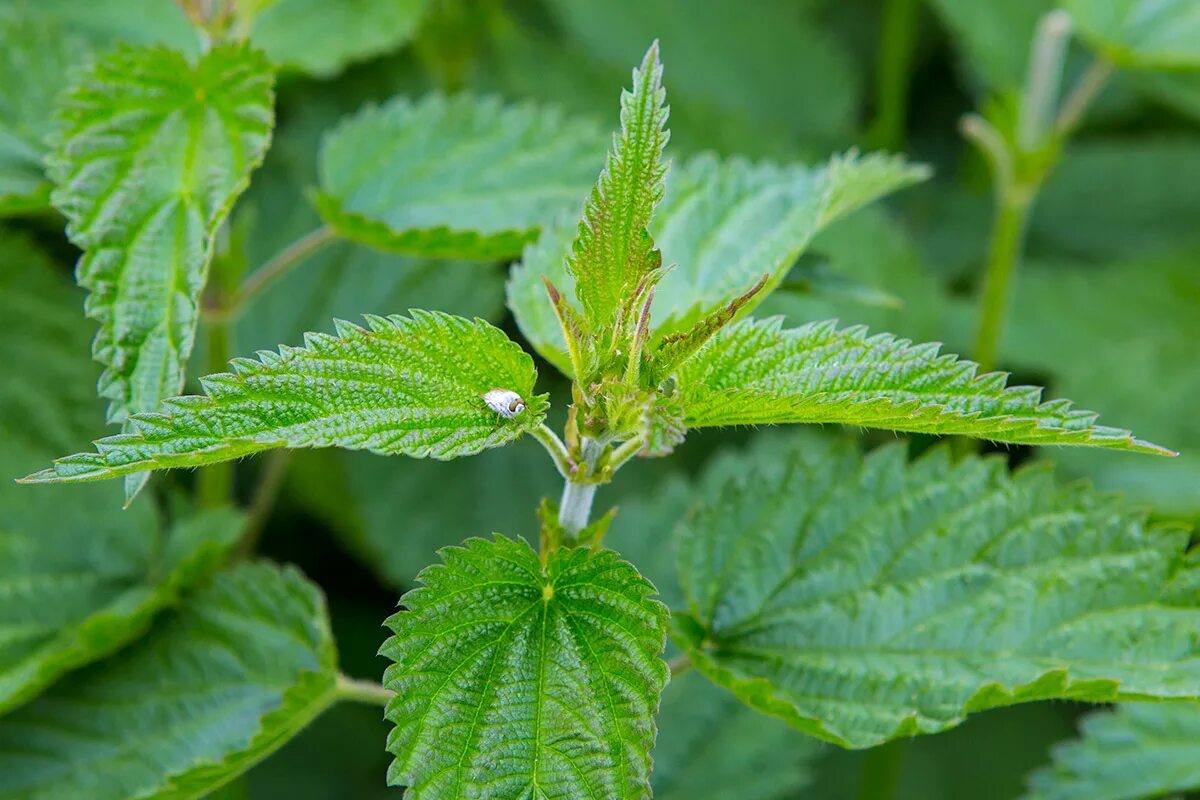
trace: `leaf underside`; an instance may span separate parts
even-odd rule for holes
[[[1200,614],[1194,590],[1196,569],[1183,566],[1188,531],[1145,525],[1144,515],[1126,510],[1118,500],[1077,485],[1060,488],[1046,469],[1024,470],[1010,477],[1001,458],[971,458],[955,464],[943,446],[910,463],[901,445],[884,447],[864,458],[853,443],[811,436],[766,438],[757,450],[718,461],[694,495],[703,497],[677,527],[679,567],[688,610],[672,617],[673,636],[699,670],[761,711],[781,717],[803,731],[846,747],[870,747],[898,737],[941,731],[959,724],[969,712],[1031,700],[1062,698],[1103,702],[1131,699],[1200,697]]]
[[[776,287],[817,232],[857,206],[925,178],[927,169],[879,153],[860,157],[851,153],[814,168],[798,164],[778,165],[701,155],[672,168],[664,197],[650,224],[650,232],[670,269],[657,285],[652,311],[652,325],[656,339],[684,330],[745,291],[765,274],[770,276],[766,288],[742,310],[745,314]],[[572,295],[576,282],[564,266],[576,225],[565,219],[546,230],[538,241],[526,249],[521,263],[512,270],[507,290],[508,300],[523,334],[543,356],[569,375],[571,369],[562,332],[547,299],[540,277],[545,274],[567,297]]]
[[[650,596],[654,588],[611,550],[561,549],[548,553],[544,566],[527,543],[498,537],[493,540],[474,539],[442,551],[443,562],[421,572],[422,587],[406,594],[401,603],[407,608],[387,620],[395,634],[380,651],[396,663],[385,672],[384,684],[398,693],[387,708],[387,718],[395,724],[387,746],[396,757],[389,774],[389,783],[406,786],[410,800],[474,796],[565,798],[646,798],[656,710],[668,673],[661,658],[666,609]]]
[[[1042,401],[1040,387],[1007,386],[1005,373],[977,374],[977,364],[939,353],[940,344],[915,344],[888,334],[869,335],[862,325],[840,329],[831,320],[783,330],[779,317],[763,321],[742,321],[718,333],[700,353],[679,371],[677,385],[688,428],[797,422],[843,424],[915,433],[956,434],[1020,444],[1088,445],[1172,456],[1171,450],[1134,438],[1128,431],[1095,424],[1096,413],[1073,408],[1067,400]]]
[[[207,795],[271,753],[334,701],[336,668],[332,638],[321,592],[295,571],[262,564],[244,564],[216,576],[211,584],[190,597],[182,609],[157,623],[149,636],[118,658],[92,666],[0,721],[0,795],[11,800],[59,800],[78,797],[94,800],[183,800]]]
[[[568,119],[556,110],[527,104],[504,107],[498,98],[458,95],[449,98],[434,94],[414,103],[401,97],[380,108],[369,108],[344,121],[325,139],[320,156],[320,186],[315,202],[326,221],[344,236],[384,250],[433,257],[491,260],[516,257],[527,243],[535,239],[542,225],[576,206],[596,169],[604,138],[592,124]]]
[[[368,317],[369,330],[339,320],[336,335],[307,333],[304,348],[282,346],[278,352],[260,351],[257,359],[234,359],[233,372],[210,375],[200,381],[207,395],[178,397],[165,401],[160,410],[130,417],[129,432],[98,440],[95,453],[83,453],[57,460],[52,468],[28,477],[27,482],[67,482],[95,480],[155,469],[195,466],[227,460],[275,447],[338,447],[445,460],[509,443],[541,423],[547,406],[544,396],[532,395],[536,374],[532,359],[495,327],[481,320],[472,321],[437,312],[412,311],[410,316]],[[526,407],[510,419],[488,408],[483,395],[496,388],[513,391],[523,399]]]
[[[1113,711],[1099,711],[1083,719],[1080,739],[1054,747],[1052,764],[1030,775],[1027,800],[1135,800],[1187,792],[1200,788],[1200,705],[1188,702],[1173,703],[1126,704]]]
[[[67,236],[85,252],[77,267],[77,281],[91,292],[85,312],[101,324],[92,350],[105,369],[99,384],[100,395],[110,399],[109,421],[120,422],[129,414],[147,410],[182,388],[184,367],[193,345],[200,293],[205,283],[215,232],[266,151],[273,122],[272,74],[263,56],[240,46],[218,46],[191,66],[182,54],[163,48],[122,46],[96,61],[65,94],[58,109],[60,123],[47,164],[55,189],[51,199],[68,220]]]

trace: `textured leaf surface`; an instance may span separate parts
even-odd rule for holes
[[[804,796],[802,790],[811,782],[811,762],[817,760],[821,747],[820,743],[789,728],[782,722],[755,712],[693,670],[673,679],[665,691],[658,720],[659,736],[654,750],[653,797],[657,800],[695,800],[699,798],[738,798],[742,800],[771,800]]]
[[[1068,475],[1090,477],[1101,489],[1117,489],[1165,514],[1200,515],[1200,420],[1192,411],[1191,399],[1200,393],[1200,361],[1196,356],[1196,343],[1200,337],[1200,276],[1194,251],[1174,256],[1125,260],[1102,266],[1056,262],[1033,262],[1021,270],[1014,299],[1012,321],[1001,350],[1006,364],[1047,375],[1057,391],[1089,399],[1102,413],[1136,426],[1139,432],[1176,447],[1182,454],[1176,459],[1101,458],[1104,453],[1060,452],[1054,458]],[[1104,341],[1104,359],[1094,358],[1096,341]]]
[[[838,423],[909,432],[964,435],[1014,443],[1086,445],[1169,455],[1171,451],[1133,437],[1128,431],[1096,425],[1096,413],[1074,409],[1067,400],[1041,401],[1041,388],[1024,386],[1007,387],[1005,373],[976,374],[976,364],[938,353],[939,344],[916,345],[888,334],[869,335],[863,326],[838,329],[832,320],[783,330],[779,319],[744,321],[722,331],[679,372],[677,383],[688,428],[789,422]]]
[[[278,352],[260,351],[257,359],[235,359],[232,373],[212,374],[201,381],[208,395],[177,397],[164,402],[162,410],[130,417],[130,432],[98,440],[96,453],[84,453],[57,460],[53,468],[29,477],[30,482],[90,481],[148,470],[215,463],[275,447],[341,447],[375,452],[447,459],[507,444],[542,422],[547,404],[544,396],[532,395],[536,374],[531,358],[491,324],[434,312],[411,311],[411,317],[368,317],[370,330],[339,321],[337,335],[307,333],[304,348],[282,346]],[[527,406],[511,418],[503,418],[484,403],[483,394],[498,388],[518,393]]]
[[[685,329],[750,286],[764,275],[770,275],[767,289],[754,299],[751,308],[777,286],[817,232],[848,212],[883,195],[923,178],[926,169],[883,155],[858,156],[851,154],[816,168],[795,165],[754,164],[741,159],[720,160],[710,156],[699,156],[670,171],[665,197],[649,228],[666,264],[674,266],[657,286],[651,320],[659,336]],[[563,336],[540,280],[543,273],[568,296],[575,283],[563,265],[573,230],[560,222],[526,250],[522,263],[512,270],[507,297],[523,333],[544,357],[568,372]]]
[[[389,738],[389,750],[397,756],[388,777],[392,784],[406,785],[408,798],[457,798],[467,796],[572,798],[580,797],[643,798],[648,794],[649,752],[655,737],[653,716],[668,675],[661,659],[666,608],[650,597],[654,587],[611,551],[557,550],[543,564],[527,543],[498,537],[442,550],[444,563],[427,568],[421,575],[422,586],[401,599],[407,609],[387,620],[395,634],[380,651],[395,662],[385,673],[385,685],[398,692],[386,714],[397,726]]]
[[[970,712],[1026,701],[1056,697],[1100,701],[1128,698],[1193,698],[1200,694],[1200,613],[1195,594],[1170,585],[1173,580],[1194,585],[1194,565],[1185,572],[1186,530],[1146,526],[1143,516],[1081,486],[1058,487],[1045,469],[1026,470],[1010,477],[1001,458],[969,459],[953,465],[945,447],[907,464],[903,446],[888,446],[864,458],[852,443],[808,437],[766,439],[760,448],[715,465],[695,495],[703,498],[677,527],[681,578],[689,611],[672,617],[673,635],[702,672],[760,710],[782,717],[802,730],[845,746],[868,747],[893,738],[953,728]]]
[[[1132,66],[1176,68],[1200,68],[1200,5],[1191,0],[1064,0],[1064,7],[1071,13],[1073,21],[1084,37],[1115,61]]]
[[[334,4],[321,0],[278,0],[269,5],[255,20],[251,30],[251,42],[263,49],[272,60],[284,67],[320,77],[331,77],[348,64],[388,52],[409,41],[417,27],[427,0],[342,0]]]
[[[210,585],[191,596],[183,608],[158,622],[149,637],[116,659],[97,664],[25,707],[0,720],[0,795],[15,800],[59,800],[73,796],[100,800],[182,800],[204,795],[240,774],[280,746],[333,701],[335,690],[335,655],[321,592],[294,570],[259,564],[243,565],[217,576]]]
[[[605,139],[591,123],[566,119],[556,110],[527,105],[504,107],[497,98],[465,94],[449,98],[434,94],[414,103],[401,97],[380,108],[370,108],[345,121],[325,140],[321,154],[319,207],[326,220],[345,236],[385,250],[436,257],[460,257],[486,260],[515,257],[546,223],[564,210],[576,208],[597,168]]]
[[[1127,704],[1114,711],[1097,712],[1083,719],[1080,739],[1054,747],[1054,764],[1034,773],[1029,780],[1028,800],[1137,800],[1200,788],[1200,707],[1194,703],[1162,703],[1158,704]]]
[[[181,54],[161,48],[122,47],[97,61],[64,98],[59,110],[61,125],[48,168],[56,187],[52,200],[68,219],[68,236],[85,251],[76,270],[79,282],[91,291],[86,312],[100,323],[93,353],[106,368],[100,382],[100,393],[111,400],[109,419],[120,422],[130,413],[147,410],[182,388],[183,369],[192,348],[200,293],[205,283],[214,234],[267,148],[272,121],[272,74],[261,56],[241,47],[219,47],[209,52],[193,68]]]
[[[0,350],[6,373],[0,377],[0,573],[0,713],[38,693],[62,673],[106,655],[145,631],[156,611],[174,600],[180,589],[209,571],[220,559],[240,529],[238,516],[229,512],[213,512],[183,521],[167,533],[149,505],[121,513],[111,487],[92,486],[68,497],[51,487],[19,487],[11,481],[62,449],[104,427],[94,392],[95,369],[87,354],[88,325],[78,312],[79,292],[56,273],[37,250],[19,240],[0,235]]]

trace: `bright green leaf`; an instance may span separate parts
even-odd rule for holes
[[[838,329],[832,320],[784,330],[778,318],[761,321],[744,321],[722,331],[677,375],[677,385],[688,428],[779,423],[835,423],[908,432],[963,435],[1013,443],[1086,445],[1169,455],[1169,450],[1135,438],[1128,431],[1097,425],[1095,413],[1072,408],[1068,400],[1043,401],[1040,387],[1007,386],[1005,373],[977,374],[977,364],[939,353],[939,344],[915,344],[888,334],[869,335],[863,326]]]
[[[1183,571],[1188,531],[1145,523],[1144,514],[1127,510],[1119,500],[1078,485],[1059,487],[1044,468],[1008,474],[1003,458],[953,460],[944,446],[908,463],[903,445],[887,446],[864,458],[849,440],[767,437],[758,450],[726,459],[694,493],[701,498],[677,528],[681,580],[688,599],[686,612],[672,617],[673,635],[699,670],[752,705],[816,736],[850,747],[869,747],[894,738],[953,728],[970,712],[1031,700],[1061,698],[1107,702],[1127,698],[1194,698],[1200,696],[1200,611],[1196,596],[1170,587]]]
[[[863,204],[923,178],[927,170],[890,157],[874,154],[862,157],[850,153],[817,168],[794,165],[752,164],[741,159],[721,160],[705,155],[688,161],[668,174],[666,194],[649,229],[671,269],[658,285],[652,309],[652,323],[658,337],[685,329],[748,288],[764,275],[770,275],[768,289],[751,302],[751,308],[779,283],[818,231]],[[561,224],[546,231],[538,242],[527,248],[522,263],[511,272],[507,297],[523,333],[545,358],[569,373],[562,331],[545,296],[540,276],[544,274],[568,296],[575,284],[563,266],[572,230]]]
[[[90,800],[178,800],[203,796],[236,777],[280,746],[335,700],[336,657],[321,592],[294,570],[250,563],[216,576],[211,585],[191,595],[182,609],[157,623],[150,636],[117,659],[92,666],[29,705],[0,720],[0,795],[11,800],[57,800],[86,797]]]
[[[659,735],[654,751],[653,796],[657,800],[696,800],[700,798],[737,798],[741,800],[772,800],[805,796],[802,791],[811,781],[811,762],[816,760],[821,748],[820,742],[796,732],[779,720],[771,719],[751,709],[692,670],[672,680],[664,693],[658,721]]]
[[[345,236],[385,250],[434,257],[455,257],[488,260],[515,257],[524,245],[536,237],[541,226],[566,209],[576,209],[597,167],[604,138],[591,123],[566,119],[558,111],[529,105],[503,106],[497,98],[431,95],[415,103],[400,97],[383,107],[366,109],[341,124],[327,137],[321,150],[319,208],[326,221]]]
[[[1083,719],[1080,739],[1054,747],[1054,764],[1034,773],[1029,780],[1028,800],[1133,800],[1170,795],[1200,788],[1200,705],[1184,703],[1127,704],[1115,710],[1094,713]]]
[[[283,67],[321,77],[329,77],[341,71],[347,64],[387,53],[408,41],[415,32],[427,0],[342,0],[332,3],[321,0],[278,0],[269,4],[257,16],[251,28],[251,42],[263,49],[272,60]]]
[[[1083,37],[1117,63],[1133,67],[1200,68],[1200,5],[1192,0],[1063,0],[1063,5],[1071,14],[1073,22]]]
[[[472,321],[437,312],[410,311],[411,317],[368,317],[369,330],[338,320],[337,335],[306,333],[304,347],[281,346],[278,352],[259,351],[257,359],[238,358],[231,362],[234,372],[214,374],[201,380],[207,395],[175,397],[164,402],[159,411],[133,415],[128,432],[98,440],[95,453],[82,453],[56,460],[54,466],[24,480],[34,483],[90,481],[157,469],[196,466],[228,460],[275,447],[340,447],[447,460],[507,444],[541,423],[548,405],[544,395],[532,395],[536,374],[532,359],[498,329],[481,320]],[[511,393],[519,408],[508,405],[503,413],[490,407],[484,396],[495,390]]]
[[[85,251],[76,270],[80,284],[91,290],[86,312],[101,324],[93,349],[96,357],[106,368],[100,382],[100,394],[110,399],[109,419],[121,422],[128,414],[147,410],[182,388],[183,370],[192,348],[200,293],[204,285],[216,230],[266,150],[272,123],[272,76],[262,57],[241,47],[214,48],[193,67],[178,53],[160,48],[120,48],[95,63],[65,95],[59,110],[61,125],[48,168],[56,187],[52,200],[68,219],[68,236]]]
[[[557,549],[543,563],[527,543],[498,537],[493,540],[476,539],[442,551],[443,562],[421,573],[422,587],[404,595],[404,610],[387,620],[395,634],[380,652],[395,662],[385,673],[385,685],[399,693],[388,705],[387,716],[396,725],[387,745],[396,758],[388,775],[391,784],[407,786],[410,800],[472,796],[646,798],[655,732],[653,717],[669,673],[661,658],[666,608],[650,597],[654,588],[611,550]]]

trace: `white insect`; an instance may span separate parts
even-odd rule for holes
[[[524,400],[516,393],[510,390],[496,388],[490,390],[483,395],[483,400],[489,408],[504,418],[511,419],[521,413],[526,407]]]

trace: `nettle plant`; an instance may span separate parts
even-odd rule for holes
[[[531,191],[548,164],[578,172],[594,139],[552,114],[442,97],[366,111],[327,140],[319,205],[333,233],[397,250],[420,247],[493,259],[528,244],[508,283],[508,303],[527,342],[572,380],[563,435],[550,429],[533,357],[491,323],[426,310],[344,323],[201,379],[205,395],[176,397],[197,319],[197,299],[223,218],[266,148],[271,125],[270,70],[247,46],[217,45],[192,65],[169,51],[126,47],[98,62],[64,102],[63,129],[50,164],[57,202],[85,253],[78,272],[101,328],[95,350],[119,432],[23,481],[67,484],[123,477],[130,502],[154,470],[212,465],[274,448],[336,447],[446,460],[536,437],[566,480],[560,501],[543,503],[538,536],[475,538],[444,550],[386,623],[393,633],[380,650],[391,662],[379,687],[340,677],[320,594],[296,569],[235,563],[189,594],[169,635],[132,655],[117,676],[81,681],[0,721],[0,782],[20,796],[199,796],[246,770],[339,699],[385,702],[394,762],[387,779],[413,798],[639,798],[687,787],[688,760],[671,741],[659,745],[661,773],[650,776],[660,698],[672,677],[689,667],[739,700],[816,738],[854,749],[954,727],[973,711],[1046,698],[1099,701],[1200,698],[1200,573],[1185,530],[1153,525],[1113,497],[1059,484],[1042,467],[1009,472],[1004,461],[935,446],[913,461],[902,442],[863,454],[851,439],[822,433],[762,435],[749,449],[719,456],[689,485],[684,508],[637,532],[643,552],[675,551],[677,565],[649,580],[604,543],[614,513],[593,514],[597,493],[630,459],[668,456],[692,429],[813,422],[1032,445],[1075,445],[1169,455],[1170,451],[1096,422],[1096,416],[926,345],[827,321],[792,327],[750,314],[779,284],[812,235],[838,217],[926,174],[896,157],[846,155],[818,169],[698,158],[671,169],[664,159],[668,111],[656,44],[621,97],[621,126],[578,224],[530,224],[558,206],[560,186]],[[478,185],[473,229],[440,220],[413,187],[389,185],[379,160],[403,160],[407,141],[446,137],[447,160],[436,168]],[[130,637],[110,619],[77,642],[31,666],[20,699],[35,695],[57,675]],[[185,542],[204,538],[203,524],[169,540],[175,587],[222,557],[187,555]],[[723,700],[690,682],[699,727],[680,736],[721,737]],[[87,741],[95,731],[117,731],[154,758],[119,757]],[[81,747],[104,774],[54,769]],[[39,759],[8,755],[6,745],[35,741]],[[452,159],[467,152],[487,166],[483,172]],[[400,530],[421,509],[396,509]]]

